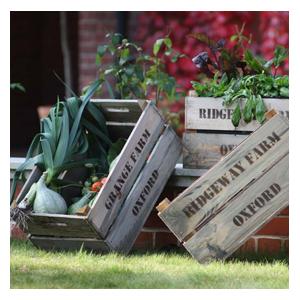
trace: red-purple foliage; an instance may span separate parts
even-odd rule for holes
[[[191,88],[190,81],[196,79],[198,71],[194,64],[192,63],[191,58],[203,50],[203,46],[196,39],[187,36],[188,34],[198,32],[205,33],[212,39],[217,40],[221,38],[227,39],[236,32],[237,25],[240,29],[245,22],[245,27],[244,34],[248,36],[252,33],[252,43],[251,48],[257,53],[267,58],[271,57],[276,45],[282,45],[288,48],[288,42],[289,38],[288,31],[288,12],[144,12],[139,15],[139,30],[138,28],[136,39],[142,42],[144,49],[151,51],[154,41],[170,32],[175,49],[187,55],[187,58],[181,59],[177,64],[167,63],[167,69],[178,81],[186,90]],[[279,74],[288,71],[288,62],[280,71]]]

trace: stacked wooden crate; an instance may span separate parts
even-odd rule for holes
[[[231,116],[233,111],[233,107],[224,107],[222,98],[208,98],[191,96],[186,98],[185,103],[185,127],[186,131],[183,136],[183,168],[209,169],[236,146],[244,140],[248,135],[259,127],[259,123],[255,121],[245,124],[242,120],[236,129],[231,122]],[[289,118],[289,103],[288,99],[264,99],[267,110],[273,109],[283,116]]]
[[[120,158],[110,173],[104,186],[98,194],[96,200],[87,215],[80,216],[72,215],[31,214],[28,223],[27,229],[31,242],[38,247],[45,249],[69,250],[82,248],[84,249],[104,252],[109,251],[129,252],[153,207],[168,180],[181,153],[181,142],[170,126],[166,125],[162,116],[151,102],[135,100],[93,100],[94,103],[100,107],[106,117],[108,129],[111,137],[116,139],[122,137],[128,139],[120,154]],[[32,172],[19,195],[19,199],[22,199],[29,189],[33,182],[37,181],[41,175],[41,171],[36,167]]]

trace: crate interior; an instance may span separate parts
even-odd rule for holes
[[[95,99],[91,101],[99,106],[105,117],[110,137],[113,142],[120,138],[128,139],[145,107],[147,102],[138,100],[101,100]],[[88,216],[82,216],[72,215],[31,213],[28,231],[30,232],[34,228],[34,235],[51,235],[56,236],[64,233],[62,232],[67,231],[66,236],[76,236],[77,227],[80,235],[86,237],[97,237],[97,233],[93,231],[93,229],[87,221]],[[41,171],[36,167],[32,172],[25,184],[18,197],[17,201],[25,196],[33,183],[38,181],[41,175]],[[84,181],[88,176],[86,168],[78,168],[61,176],[65,179],[76,181]],[[71,202],[71,198],[81,195],[81,188],[76,188],[67,188],[61,193],[69,206]]]

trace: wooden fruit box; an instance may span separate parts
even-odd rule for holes
[[[232,125],[231,118],[234,107],[222,107],[223,98],[186,97],[185,102],[185,127],[186,131],[183,135],[183,164],[184,168],[192,168],[209,169],[225,155],[246,138],[250,133],[257,129],[260,125],[257,121],[253,121],[247,124],[242,120],[237,128]],[[288,99],[263,99],[268,111],[274,108],[280,115],[289,118],[289,103]]]
[[[129,252],[133,244],[172,172],[181,153],[181,142],[171,127],[166,125],[164,120],[153,103],[144,101],[132,100],[91,100],[102,108],[106,118],[109,132],[113,138],[123,137],[128,138],[120,154],[120,158],[110,173],[105,184],[98,194],[94,204],[86,216],[40,214],[32,213],[28,222],[28,233],[33,244],[44,249],[78,249],[82,247],[88,250]],[[35,168],[32,172],[19,196],[21,200],[29,189],[33,182],[37,181],[41,175],[41,171]]]
[[[182,243],[187,250],[200,262],[204,262],[214,259],[225,259],[230,255],[274,216],[288,205],[288,166],[289,148],[288,143],[289,129],[287,119],[277,114],[251,134],[241,143],[170,203],[167,198],[158,206],[159,216]]]

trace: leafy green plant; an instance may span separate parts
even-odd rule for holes
[[[55,190],[66,183],[58,177],[63,171],[82,166],[100,168],[101,172],[108,172],[107,152],[112,143],[108,135],[105,118],[101,111],[94,103],[90,102],[92,96],[102,83],[98,80],[92,84],[81,98],[75,96],[63,102],[58,99],[57,104],[51,108],[49,116],[40,120],[40,131],[34,138],[28,150],[25,161],[16,171],[13,178],[11,193],[11,203],[15,193],[17,181],[22,180],[25,171],[28,166],[36,165],[47,174],[45,181],[46,185]]]
[[[104,91],[104,85],[109,93],[111,98],[116,99],[150,99],[154,93],[156,102],[165,97],[173,100],[176,96],[176,83],[175,78],[169,75],[165,69],[165,63],[166,59],[170,59],[174,63],[183,56],[172,48],[172,42],[169,36],[156,40],[153,46],[152,55],[144,53],[142,48],[125,38],[120,33],[107,34],[108,43],[104,45],[100,45],[97,50],[96,61],[98,68],[98,75],[99,79],[106,83],[101,87],[100,94]],[[111,63],[107,65],[103,62],[111,59]]]
[[[288,54],[287,49],[281,46],[275,47],[273,59],[266,60],[259,56],[254,55],[248,47],[252,40],[244,36],[243,28],[230,38],[234,45],[230,48],[225,47],[226,43],[223,39],[216,42],[210,39],[205,34],[192,34],[191,36],[207,47],[209,51],[200,53],[192,59],[195,64],[206,77],[206,81],[198,82],[192,80],[192,86],[199,96],[214,97],[223,97],[225,106],[236,104],[232,116],[232,124],[237,127],[242,117],[246,124],[254,119],[261,123],[265,120],[264,115],[266,109],[262,98],[288,98],[289,94],[289,76],[276,75],[278,69],[287,58]]]

